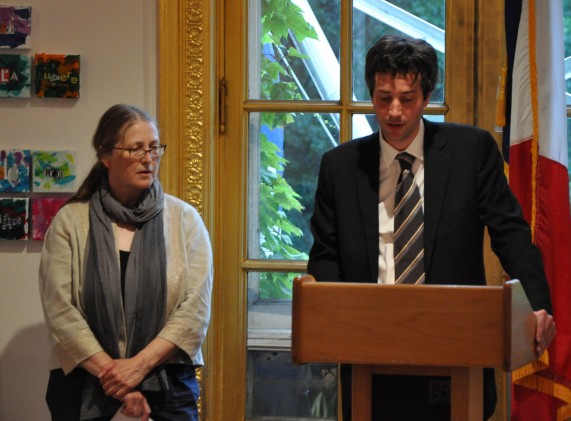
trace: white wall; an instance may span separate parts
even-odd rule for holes
[[[0,98],[0,148],[59,149],[74,149],[78,151],[78,174],[81,181],[94,162],[94,154],[90,145],[91,137],[100,116],[111,105],[122,102],[138,105],[156,116],[156,0],[27,0],[11,0],[2,4],[32,6],[32,50],[17,51],[22,53],[81,54],[80,99],[18,99]],[[42,242],[31,241],[0,241],[0,421],[49,420],[49,415],[44,399],[48,376],[47,362],[48,346],[38,290],[37,274]]]

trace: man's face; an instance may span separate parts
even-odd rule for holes
[[[429,101],[430,95],[424,98],[420,84],[421,76],[416,77],[412,74],[393,76],[389,74],[377,73],[375,77],[375,85],[372,98],[373,108],[384,139],[397,150],[403,150],[407,148],[418,132],[423,112]]]

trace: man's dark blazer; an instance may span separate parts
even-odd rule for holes
[[[424,140],[424,239],[426,284],[486,285],[483,252],[484,227],[488,228],[492,247],[511,279],[519,279],[534,310],[544,309],[551,313],[551,303],[540,252],[531,242],[530,226],[523,219],[521,209],[509,187],[503,171],[503,160],[495,141],[487,131],[470,126],[446,123],[435,123],[424,120],[425,129]],[[379,226],[378,215],[380,155],[379,132],[369,136],[347,142],[325,153],[321,162],[311,226],[314,242],[309,258],[308,271],[319,281],[358,282],[378,282]]]

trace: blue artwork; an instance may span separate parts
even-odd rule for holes
[[[10,192],[23,193],[30,192],[30,168],[31,154],[30,150],[5,149],[7,150],[0,150],[0,192]]]

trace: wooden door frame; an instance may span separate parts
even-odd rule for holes
[[[158,118],[162,139],[170,146],[161,164],[161,179],[166,191],[190,203],[199,210],[211,235],[214,252],[215,277],[211,323],[204,349],[207,367],[200,373],[203,392],[201,411],[204,420],[244,419],[246,372],[245,350],[246,314],[245,304],[247,296],[245,279],[240,279],[240,261],[244,248],[245,200],[239,189],[226,189],[222,197],[222,186],[242,183],[246,178],[244,145],[246,118],[234,105],[241,103],[245,89],[244,83],[231,86],[227,93],[220,84],[228,67],[239,73],[244,69],[246,41],[245,20],[246,6],[241,2],[218,0],[158,0]],[[474,124],[493,132],[495,123],[495,98],[503,53],[503,5],[483,0],[459,0],[447,9],[447,14],[462,22],[454,32],[447,33],[447,41],[467,47],[476,40],[477,47],[472,56],[460,62],[448,62],[446,66],[454,66],[454,71],[466,71],[470,76],[464,86],[447,85],[447,96],[465,101],[463,105],[455,104],[447,117],[452,121]],[[498,284],[502,281],[501,267],[487,244],[486,249],[486,274],[491,283]],[[507,420],[505,381],[499,380],[499,405],[493,420]],[[241,48],[226,53],[225,38],[230,25],[232,37],[239,37]],[[229,107],[221,110],[218,104],[222,96]],[[225,133],[220,132],[220,116],[224,116]],[[476,23],[476,16],[486,16],[485,20]],[[225,16],[233,16],[228,26]],[[349,10],[347,3],[342,0],[342,7]],[[237,180],[227,174],[240,174]],[[237,213],[237,217],[228,217],[230,212]]]

